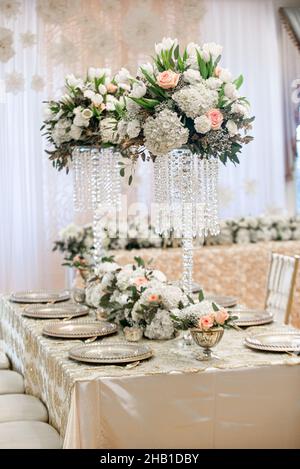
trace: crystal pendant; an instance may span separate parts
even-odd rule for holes
[[[102,238],[103,227],[101,222],[106,215],[120,209],[121,205],[121,185],[118,162],[121,160],[121,154],[112,147],[101,149],[94,147],[76,147],[73,152],[72,156],[73,166],[73,188],[74,206],[76,211],[83,211],[92,209],[93,213],[94,249],[94,257],[95,265],[97,265],[103,255]]]
[[[209,234],[215,235],[219,233],[217,184],[218,180],[218,158],[207,159],[197,154],[193,154],[189,148],[183,148],[174,150],[168,154],[157,158],[154,163],[154,180],[156,212],[155,223],[156,231],[164,237],[171,236],[182,239],[183,257],[183,273],[182,284],[185,291],[190,294],[192,290],[193,250],[193,238],[197,236],[203,237]]]

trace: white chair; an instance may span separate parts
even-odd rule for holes
[[[0,350],[0,370],[4,369],[8,369],[10,368],[10,364],[8,358],[5,353]]]
[[[0,449],[61,449],[62,443],[60,436],[54,428],[45,423],[34,421],[18,421],[12,422],[0,423]]]
[[[24,380],[22,375],[14,371],[8,370],[0,370],[0,395],[7,394],[20,394],[24,393]]]
[[[272,253],[268,277],[266,298],[265,303],[265,309],[269,311],[273,314],[276,321],[283,323],[288,324],[292,310],[293,298],[299,261],[299,256],[288,256],[276,253]]]
[[[37,398],[29,395],[21,394],[7,394],[3,395],[0,395],[0,422],[6,422],[28,420],[32,420],[44,422],[48,422],[48,413],[46,408],[42,402]]]

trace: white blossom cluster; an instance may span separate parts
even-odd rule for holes
[[[218,92],[210,89],[206,87],[204,83],[198,83],[198,84],[187,86],[178,91],[173,94],[172,98],[178,105],[181,111],[185,113],[187,117],[194,118],[201,116],[205,117],[205,113],[210,109],[215,108],[218,102]]]
[[[155,117],[148,117],[144,125],[145,144],[148,150],[155,155],[163,155],[175,148],[179,148],[187,143],[189,134],[188,128],[184,127],[176,113],[166,109],[157,114]]]

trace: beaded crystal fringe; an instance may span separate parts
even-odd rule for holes
[[[76,147],[73,152],[72,156],[73,166],[73,191],[74,207],[76,211],[93,210],[94,251],[94,255],[95,265],[97,265],[103,255],[102,240],[102,231],[101,220],[108,212],[119,210],[121,205],[121,187],[118,162],[121,158],[120,153],[111,148],[101,149],[90,147]]]
[[[217,191],[218,173],[218,158],[204,159],[199,155],[193,154],[187,147],[173,151],[166,155],[157,157],[154,164],[154,183],[156,210],[155,219],[156,231],[166,237],[182,238],[183,252],[183,288],[188,293],[192,292],[193,248],[193,238],[197,236],[201,237],[208,236],[208,234],[217,235],[220,231],[218,216],[218,195]]]

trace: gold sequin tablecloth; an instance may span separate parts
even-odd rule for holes
[[[179,338],[169,341],[146,341],[154,350],[154,357],[133,368],[122,366],[95,366],[68,360],[68,350],[81,341],[75,340],[60,340],[44,337],[41,332],[48,320],[29,319],[22,316],[22,306],[10,302],[7,297],[0,297],[0,321],[5,350],[11,360],[13,367],[24,375],[26,392],[39,397],[48,407],[50,422],[65,438],[64,447],[69,448],[165,448],[255,447],[258,443],[261,447],[300,447],[300,399],[298,390],[300,386],[300,357],[283,354],[256,352],[243,346],[244,336],[252,332],[226,331],[222,340],[216,349],[220,359],[207,362],[197,361],[196,356],[199,349],[195,344],[185,349],[179,347]],[[103,343],[124,340],[120,334],[102,339]],[[270,325],[266,330],[280,326]]]
[[[260,308],[264,307],[268,269],[270,261],[270,255],[271,251],[289,255],[300,255],[300,241],[283,241],[281,242],[262,242],[253,244],[222,246],[212,246],[198,247],[194,249],[194,280],[200,284],[205,290],[218,294],[237,296],[240,302],[252,308]],[[182,269],[182,249],[174,248],[169,249],[144,249],[129,251],[110,251],[115,255],[117,260],[122,264],[132,261],[134,256],[140,256],[147,260],[152,259],[155,267],[163,271],[169,279],[176,280],[180,277]],[[300,328],[300,270],[299,268],[292,318],[292,325]]]

